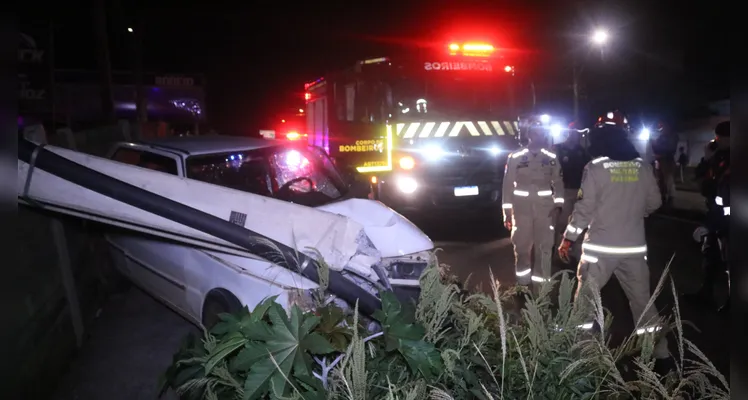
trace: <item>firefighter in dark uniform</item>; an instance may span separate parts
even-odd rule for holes
[[[582,146],[581,141],[583,130],[579,130],[575,127],[575,123],[571,123],[567,130],[567,139],[563,142],[556,145],[553,151],[558,157],[562,170],[564,186],[564,201],[563,206],[555,225],[555,232],[556,234],[555,243],[560,244],[561,239],[566,228],[570,217],[579,194],[584,167],[591,159],[591,158],[586,148]],[[581,253],[581,242],[578,241],[574,247],[573,255],[578,258]]]
[[[714,286],[722,273],[729,275],[726,252],[728,238],[730,207],[729,185],[730,171],[730,121],[725,121],[718,124],[715,130],[715,139],[707,144],[704,156],[696,169],[696,178],[701,181],[701,193],[705,198],[707,206],[707,216],[704,226],[698,228],[694,233],[694,239],[701,243],[703,256],[702,263],[705,273],[705,277],[702,287],[695,294],[686,295],[688,299],[704,304],[714,305],[713,292]],[[729,301],[721,309],[729,309]]]

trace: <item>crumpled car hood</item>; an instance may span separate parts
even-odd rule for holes
[[[434,249],[433,243],[427,235],[406,218],[378,201],[362,199],[350,199],[317,207],[317,209],[345,216],[362,225],[366,234],[383,258],[395,257]]]

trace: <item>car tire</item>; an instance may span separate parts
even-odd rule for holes
[[[242,306],[238,299],[231,293],[224,289],[215,289],[209,293],[204,303],[202,313],[202,324],[208,331],[220,321],[219,315],[223,313],[235,313],[241,310]]]

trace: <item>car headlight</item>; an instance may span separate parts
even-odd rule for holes
[[[443,157],[445,153],[443,149],[440,147],[436,145],[432,145],[424,148],[422,150],[423,155],[427,158],[431,160],[437,160]]]
[[[391,279],[401,279],[416,280],[420,278],[427,266],[427,262],[404,262],[400,261],[392,264],[389,267],[391,274]]]
[[[415,160],[410,156],[405,156],[401,158],[400,157],[399,164],[400,168],[407,170],[412,170],[415,166]]]
[[[490,153],[495,156],[495,155],[499,155],[501,152],[501,148],[494,146],[495,147],[491,147],[489,150]]]
[[[415,192],[418,186],[418,184],[416,180],[410,177],[399,177],[396,181],[396,185],[401,192],[408,194]]]
[[[561,136],[563,129],[561,125],[559,124],[553,124],[550,128],[550,132],[552,137],[557,138]]]

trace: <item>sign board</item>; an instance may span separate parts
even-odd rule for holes
[[[19,37],[20,40],[17,53],[19,89],[18,93],[19,103],[19,114],[34,116],[38,118],[45,118],[51,113],[52,97],[52,73],[51,54],[49,50],[50,26],[44,23],[33,25],[22,25]]]
[[[375,139],[373,140],[358,140],[352,145],[339,145],[339,152],[344,153],[350,153],[354,152],[358,153],[363,152],[383,152],[384,148],[384,139]]]
[[[154,76],[154,86],[185,86],[190,87],[195,85],[194,78],[187,76],[165,76]]]
[[[435,61],[433,62],[425,62],[424,66],[424,70],[429,71],[478,71],[491,72],[493,71],[493,67],[491,63],[482,61],[459,61],[443,62]]]
[[[259,132],[261,137],[265,138],[266,139],[274,139],[276,138],[276,134],[274,130],[260,130]]]

